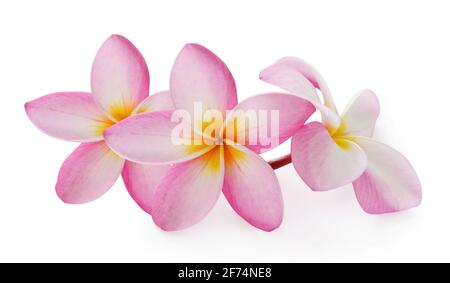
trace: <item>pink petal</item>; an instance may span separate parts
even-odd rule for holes
[[[124,164],[124,160],[111,151],[103,141],[92,143],[83,143],[65,160],[60,170],[56,187],[57,194],[64,202],[72,204],[79,204],[89,202],[98,198],[108,191],[120,175]]]
[[[289,92],[300,96],[305,98],[312,102],[321,103],[314,86],[303,74],[299,72],[294,68],[287,64],[276,63],[268,67],[260,72],[260,79],[266,82],[279,87]]]
[[[341,125],[334,135],[351,136],[363,136],[372,137],[376,121],[379,115],[380,109],[378,98],[371,90],[364,90],[357,94],[349,104],[344,112],[342,116]]]
[[[352,183],[353,184],[358,201],[363,209],[368,213],[373,214],[380,214],[400,211],[415,207],[421,203],[422,197],[422,191],[419,179],[414,169],[408,160],[399,152],[388,146],[370,139],[362,137],[358,137],[356,141],[367,154],[368,162],[367,169],[361,177]]]
[[[129,116],[137,105],[149,95],[149,73],[144,58],[134,45],[127,39],[119,35],[112,35],[101,47],[96,56],[92,67],[91,82],[92,93],[99,106],[117,122]]]
[[[200,157],[186,162],[174,165],[169,171],[155,191],[152,216],[155,223],[164,230],[169,231],[179,230],[187,228],[197,223],[205,217],[215,204],[220,195],[223,184],[224,173],[223,158],[223,147],[216,147],[215,149]]]
[[[71,141],[75,141],[82,142],[103,140],[102,134],[104,130],[113,124],[101,111],[97,106],[89,93],[77,92],[63,92],[50,94],[29,102],[25,103],[25,110],[29,118],[35,126],[47,134],[56,138]]]
[[[136,115],[122,121],[111,127],[103,133],[107,143],[116,153],[128,160],[140,163],[157,164],[169,164],[189,160],[199,156],[211,149],[211,147],[203,144],[199,145],[178,145],[173,143],[172,134],[174,128],[179,122],[171,122],[172,111],[157,111]]]
[[[211,109],[220,111],[233,108],[237,103],[236,86],[232,75],[224,62],[208,49],[198,44],[187,44],[181,51],[176,59],[172,70],[170,82],[170,89],[174,103],[177,109],[184,109],[189,111],[193,111],[195,102],[201,102],[204,111]]]
[[[323,96],[324,100],[324,105],[337,113],[336,109],[335,104],[328,86],[323,78],[320,74],[316,69],[306,62],[298,58],[294,57],[285,57],[279,60],[278,60],[276,64],[285,65],[292,68],[305,77],[312,83],[314,87],[320,90]]]
[[[173,103],[171,96],[169,91],[163,91],[154,94],[148,97],[144,100],[137,106],[133,112],[133,114],[139,114],[148,112],[173,110],[175,109]]]
[[[273,230],[280,226],[283,216],[283,201],[280,186],[276,176],[272,168],[258,155],[241,146],[225,146],[225,178],[223,190],[224,194],[232,207],[238,214],[252,225],[258,228],[268,232]]]
[[[278,93],[269,93],[267,94],[257,95],[245,100],[238,105],[230,115],[229,121],[225,130],[227,138],[248,147],[258,153],[269,150],[284,142],[295,134],[303,125],[308,118],[314,113],[315,109],[312,104],[305,100],[294,95]],[[253,122],[253,117],[258,117]]]
[[[350,183],[357,179],[364,171],[367,167],[367,159],[365,153],[358,145],[351,141],[343,139],[339,139],[336,143],[322,124],[317,122],[313,122],[304,126],[292,139],[291,150],[292,160],[294,167],[303,180],[312,190],[319,191],[323,191],[333,189]]]
[[[332,98],[327,85],[318,72],[305,62],[295,57],[286,57],[260,72],[260,79],[268,83],[272,84],[308,100],[319,110],[326,125],[333,129],[337,129],[340,123],[340,119],[338,115]],[[324,97],[324,101],[325,105],[321,103],[314,88],[320,89]]]
[[[122,177],[126,187],[130,195],[141,208],[148,213],[151,214],[153,195],[155,189],[170,168],[170,165],[147,165],[126,161],[122,173]]]

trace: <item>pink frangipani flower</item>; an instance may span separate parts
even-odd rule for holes
[[[291,147],[291,158],[295,169],[309,187],[315,191],[325,191],[352,183],[359,203],[365,212],[372,214],[380,214],[404,210],[417,206],[421,203],[422,195],[421,187],[417,174],[407,159],[400,153],[388,146],[372,139],[375,124],[379,114],[379,103],[375,94],[368,90],[361,91],[346,108],[342,115],[339,116],[327,86],[318,72],[302,60],[292,57],[286,57],[265,69],[259,74],[262,80],[282,88],[292,93],[311,101],[322,114],[323,123],[313,122],[305,125],[293,137]],[[325,103],[320,102],[316,89],[321,91]],[[281,159],[277,163],[284,164]]]
[[[153,189],[168,169],[167,165],[163,166],[141,165],[125,160],[113,152],[103,140],[103,131],[118,122],[132,115],[152,111],[173,109],[173,104],[169,92],[161,92],[148,97],[149,91],[149,73],[144,58],[132,43],[122,36],[112,35],[102,46],[96,56],[92,67],[91,80],[92,93],[78,92],[60,92],[47,95],[25,104],[26,113],[35,126],[50,136],[68,141],[81,142],[80,146],[65,160],[60,170],[56,187],[57,194],[65,203],[78,204],[88,202],[96,199],[105,193],[115,182],[121,173],[125,184],[130,194],[142,209],[150,213]]]
[[[180,124],[172,120],[174,111],[159,112],[137,115],[119,123],[104,132],[105,141],[117,153],[127,159],[149,164],[174,164],[154,191],[152,216],[155,223],[164,230],[180,230],[191,226],[203,219],[212,208],[222,192],[234,210],[249,223],[262,230],[272,231],[281,224],[283,213],[283,202],[279,184],[274,172],[268,163],[256,153],[272,148],[258,143],[254,144],[236,141],[235,134],[242,120],[239,114],[230,114],[227,110],[233,109],[232,113],[237,113],[241,110],[279,110],[279,132],[270,134],[276,135],[280,142],[287,140],[299,129],[315,110],[311,103],[294,95],[273,93],[259,95],[248,99],[237,105],[236,87],[233,77],[225,64],[214,54],[206,48],[196,44],[188,44],[182,50],[176,59],[172,70],[170,82],[170,92],[176,109],[194,113],[195,103],[202,103],[204,110],[217,110],[224,118],[210,121],[215,130],[208,133],[205,124],[192,128],[192,136],[183,136],[190,141],[186,144],[173,144],[173,130]],[[240,129],[248,135],[262,128],[268,128],[269,118],[252,128],[245,127]],[[191,143],[200,139],[200,143]]]

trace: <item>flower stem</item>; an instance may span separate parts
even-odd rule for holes
[[[269,165],[275,170],[280,168],[291,163],[292,163],[291,153],[286,155],[281,157],[270,161],[268,161]]]

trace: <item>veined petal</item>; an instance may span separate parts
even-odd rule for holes
[[[287,57],[282,59],[260,72],[260,79],[266,82],[279,87],[289,92],[306,99],[312,103],[314,107],[321,112],[324,123],[329,127],[334,130],[338,128],[340,124],[340,119],[335,108],[333,100],[326,84],[320,75],[313,68],[303,61],[297,58],[291,57]],[[322,104],[314,88],[320,89],[324,97],[325,105]]]
[[[293,137],[291,147],[292,162],[295,169],[309,187],[315,191],[323,191],[333,189],[350,183],[357,179],[364,171],[367,167],[367,159],[365,153],[358,145],[351,141],[343,139],[333,140],[326,128],[321,123],[313,122],[306,125]]]
[[[282,143],[294,135],[303,125],[308,118],[313,114],[315,110],[314,106],[306,100],[294,95],[279,93],[268,93],[254,96],[243,101],[228,116],[225,130],[227,139],[246,146],[254,151],[258,153],[270,150]]]
[[[155,191],[153,209],[152,213],[154,222],[163,230],[170,231],[185,229],[197,223],[205,217],[212,208],[220,195],[222,189],[224,176],[224,169],[223,146],[218,146],[204,155],[192,160],[182,163],[174,165],[163,179]]]
[[[176,109],[184,109],[192,112],[194,108],[194,103],[201,102],[203,110],[215,110],[222,111],[233,108],[237,103],[236,86],[232,75],[224,62],[208,49],[198,44],[187,44],[181,51],[176,59],[172,70],[170,82],[170,89]]]
[[[124,160],[111,151],[103,141],[91,143],[83,143],[65,160],[60,170],[56,187],[56,192],[60,199],[67,203],[74,204],[79,204],[89,202],[98,198],[108,191],[120,175],[124,164]]]
[[[232,146],[225,146],[225,178],[223,190],[224,194],[232,207],[239,215],[252,225],[258,228],[268,232],[273,230],[280,226],[283,216],[283,201],[280,187],[276,176],[272,168],[260,156],[244,147],[238,145]]]
[[[347,107],[342,116],[340,128],[333,134],[336,136],[362,136],[371,137],[373,133],[378,115],[379,117],[380,107],[376,94],[369,90],[363,90],[354,97]]]
[[[129,40],[122,36],[118,35],[112,35],[101,47],[96,56],[92,67],[91,84],[92,92],[97,103],[113,120],[119,121],[129,116],[137,105],[149,95],[149,72],[145,60],[138,50]]]
[[[177,144],[178,140],[174,140],[174,129],[180,122],[172,122],[172,115],[173,111],[157,111],[135,115],[116,124],[103,133],[107,143],[116,153],[128,160],[139,163],[158,164],[168,164],[180,162],[192,159],[201,155],[210,150],[211,146],[206,145],[200,141],[195,145],[194,136],[185,138],[186,144]],[[180,142],[183,142],[183,137],[180,137]],[[181,134],[189,134],[184,132]]]
[[[169,91],[163,91],[154,94],[148,97],[144,100],[137,106],[133,112],[133,114],[140,114],[148,112],[174,110],[174,107],[172,99]]]
[[[26,113],[35,126],[50,136],[65,140],[81,142],[94,141],[98,141],[103,139],[102,134],[104,130],[113,124],[102,112],[95,103],[91,94],[82,92],[62,92],[47,95],[26,103],[25,106]]]
[[[368,160],[368,164],[367,169],[362,176],[353,182],[353,184],[358,201],[363,209],[368,213],[373,214],[380,214],[400,211],[415,207],[421,203],[422,197],[422,191],[419,179],[414,169],[408,160],[399,152],[388,146],[365,137],[358,137],[354,139],[358,144],[366,153]]]
[[[141,208],[147,213],[151,214],[152,208],[154,190],[168,171],[170,169],[170,165],[147,165],[126,161],[122,173],[122,177],[126,187],[130,195]]]

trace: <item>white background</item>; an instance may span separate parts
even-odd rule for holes
[[[450,246],[449,128],[450,76],[450,7],[448,1],[261,1],[47,1],[18,1],[0,1],[0,115],[1,121],[0,154],[0,261],[263,261],[450,261]],[[379,95],[382,110],[375,136],[403,152],[416,168],[423,186],[424,202],[418,209],[392,215],[369,216],[360,209],[350,186],[326,193],[312,193],[289,165],[277,171],[285,198],[285,217],[282,226],[271,234],[259,231],[240,219],[222,198],[207,218],[195,227],[176,233],[163,232],[154,225],[150,217],[141,211],[128,195],[121,180],[101,199],[86,205],[72,206],[64,204],[57,198],[54,188],[59,165],[77,145],[48,137],[37,130],[26,117],[23,107],[25,102],[51,92],[69,90],[89,90],[90,67],[94,56],[103,41],[114,32],[129,38],[143,53],[150,68],[152,92],[167,89],[171,65],[179,50],[188,42],[200,43],[211,49],[226,62],[236,79],[240,100],[255,94],[276,89],[257,80],[259,71],[282,56],[294,55],[309,61],[325,76],[341,110],[358,89],[371,88]],[[286,144],[273,155],[289,150]]]

